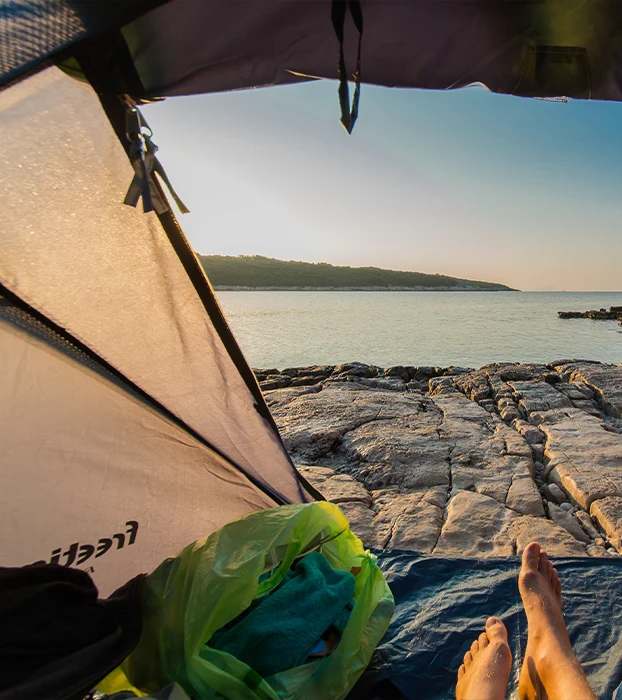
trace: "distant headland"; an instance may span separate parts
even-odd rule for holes
[[[503,284],[463,279],[437,274],[390,270],[373,267],[358,267],[336,266],[326,263],[312,263],[297,261],[287,261],[261,256],[239,256],[197,255],[215,289],[220,290],[244,290],[255,291],[266,290],[299,291],[517,291]]]

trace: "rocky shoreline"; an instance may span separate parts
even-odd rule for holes
[[[599,310],[591,310],[584,312],[567,312],[559,311],[558,315],[560,319],[574,319],[585,318],[593,320],[611,320],[618,321],[622,327],[622,306],[612,306],[609,310],[602,308]]]
[[[412,286],[408,287],[402,286],[253,286],[231,285],[214,285],[215,291],[326,291],[349,292],[355,291],[360,292],[438,292],[479,292],[520,291],[508,288],[488,288],[482,289],[475,286],[466,285],[460,286]]]
[[[339,504],[366,546],[389,549],[399,548],[446,556],[504,556],[516,554],[530,541],[537,538],[553,556],[619,556],[622,552],[622,366],[575,360],[562,360],[545,365],[493,364],[477,370],[454,367],[377,367],[358,363],[283,369],[254,370],[289,452],[303,475],[328,499]]]

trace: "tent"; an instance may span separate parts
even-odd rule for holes
[[[139,572],[148,571],[184,545],[251,511],[321,498],[295,471],[252,373],[225,320],[208,281],[178,223],[163,188],[167,183],[135,104],[165,97],[290,83],[321,78],[338,79],[338,102],[344,127],[351,132],[357,117],[361,81],[388,86],[447,89],[479,83],[493,91],[530,97],[622,100],[622,17],[617,0],[207,0],[87,0],[0,0],[0,185],[2,253],[0,259],[1,432],[0,475],[0,565],[19,566],[39,560],[87,569],[104,595]],[[348,79],[356,84],[350,105]]]
[[[255,380],[222,315],[209,284],[162,194],[158,212],[145,213],[122,203],[135,172],[92,87],[49,65],[8,86],[0,95],[0,127],[4,146],[1,166],[2,236],[0,333],[2,352],[2,537],[0,564],[16,566],[42,560],[87,568],[104,594],[136,574],[153,569],[163,558],[201,536],[253,510],[313,500],[318,495],[299,478],[285,450]],[[19,14],[15,17],[4,7],[3,49],[52,25],[63,27],[62,18]],[[56,11],[56,3],[40,3],[41,13]]]

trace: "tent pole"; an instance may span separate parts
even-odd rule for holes
[[[230,357],[252,396],[255,408],[272,430],[302,488],[315,500],[325,500],[321,493],[299,474],[284,445],[277,426],[268,408],[255,376],[248,364],[225,318],[206,274],[169,205],[168,210],[162,213],[156,212],[163,229],[194,287],[213,325]],[[126,137],[126,122],[127,100],[123,89],[116,93],[110,83],[110,74],[103,70],[98,59],[101,52],[101,37],[95,46],[87,42],[81,46],[76,57],[87,78],[98,95],[104,111],[128,157],[131,145]],[[164,202],[168,201],[159,181],[154,176],[151,181]],[[126,45],[127,58],[131,58]]]

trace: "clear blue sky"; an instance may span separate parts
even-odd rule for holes
[[[389,89],[363,85],[358,123],[349,137],[339,123],[336,84],[327,80],[298,85],[174,99],[143,108],[169,176],[192,212],[181,221],[195,249],[204,254],[260,254],[278,258],[428,272],[500,282],[525,290],[622,290],[622,104],[575,101],[562,104],[497,95],[477,87],[448,92]]]

